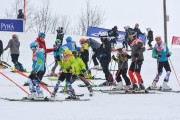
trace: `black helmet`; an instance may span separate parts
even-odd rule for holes
[[[78,51],[74,50],[72,52],[73,55],[78,55]]]

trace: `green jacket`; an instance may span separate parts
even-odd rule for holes
[[[71,66],[72,68],[72,74],[77,75],[82,74],[84,74],[80,71],[87,68],[86,67],[84,63],[81,58],[77,57],[79,58],[76,58],[76,62]]]
[[[70,50],[65,50],[65,54],[64,54],[62,59],[59,61],[58,62],[58,66],[59,64],[62,68],[62,72],[67,73],[71,73],[73,72],[70,70],[71,71],[67,72],[67,69],[71,69],[72,68],[71,65],[72,67],[73,63],[77,62],[76,61],[74,56]]]

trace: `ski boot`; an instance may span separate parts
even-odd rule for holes
[[[145,88],[142,82],[141,84],[139,84],[140,91],[141,90],[145,90]]]
[[[36,99],[37,95],[36,92],[31,92],[31,94],[29,94],[26,98],[26,99],[31,100],[32,100]]]
[[[172,89],[166,84],[169,82],[164,81],[162,87],[162,91],[171,91]]]

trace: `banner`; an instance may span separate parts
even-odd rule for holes
[[[172,45],[180,45],[180,37],[174,36],[172,38]]]
[[[95,27],[89,27],[87,31],[87,34],[86,35],[90,37],[99,37],[99,33],[104,32],[106,32],[110,30],[110,29],[101,28]],[[122,31],[118,31],[119,36],[117,41],[121,43],[123,42],[125,38],[126,32]],[[146,40],[146,36],[145,35],[141,35],[140,33],[139,38],[144,44],[145,46]]]
[[[0,31],[16,32],[23,32],[24,30],[24,26],[23,19],[0,19]]]

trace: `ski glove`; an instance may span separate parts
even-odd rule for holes
[[[62,57],[58,55],[56,57],[55,55],[55,60],[60,61]]]
[[[65,69],[67,70],[65,71],[70,72],[71,68],[71,67]]]
[[[170,51],[168,54],[167,52],[167,57],[170,57],[172,53]]]
[[[83,69],[80,71],[84,74],[86,74],[86,70],[84,69]]]
[[[101,54],[99,55],[100,59],[105,58],[108,56],[105,54]]]
[[[139,57],[139,53],[135,53],[135,55],[134,55],[136,58]]]
[[[161,58],[163,56],[160,54],[159,53],[158,58]]]

